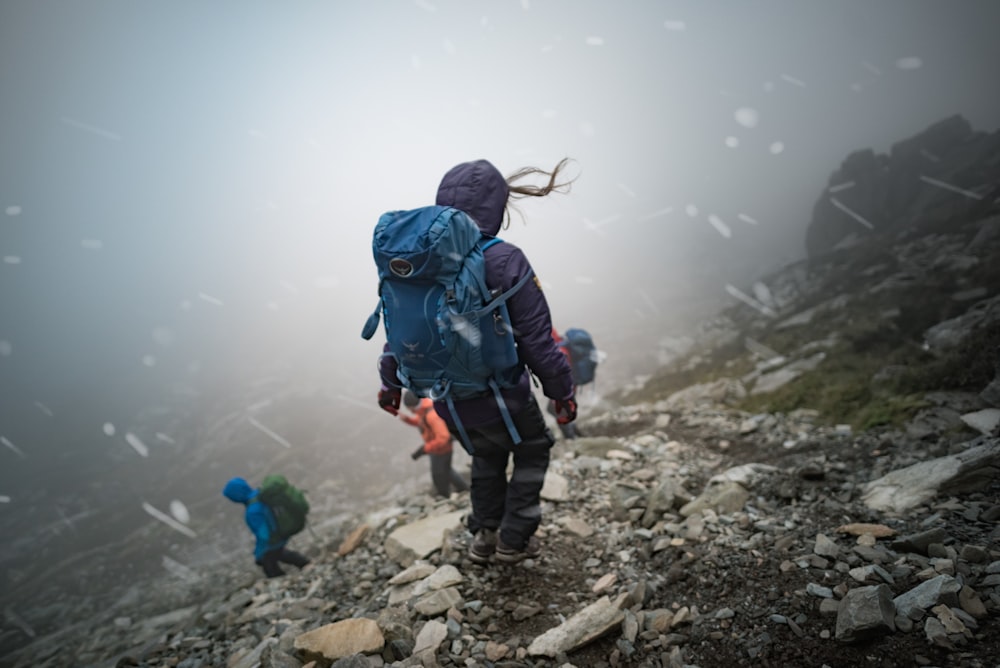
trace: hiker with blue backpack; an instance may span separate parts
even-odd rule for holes
[[[261,567],[266,577],[271,578],[284,575],[280,563],[289,564],[301,569],[311,562],[306,556],[286,547],[289,538],[303,528],[309,507],[301,491],[293,487],[281,475],[273,475],[265,478],[260,488],[254,489],[243,477],[233,477],[224,486],[223,495],[230,500],[246,506],[244,517],[246,524],[256,539],[254,554],[255,563]]]
[[[568,328],[562,337],[554,327],[551,334],[570,364],[574,385],[577,389],[594,382],[599,358],[599,353],[589,332],[581,328]],[[570,440],[574,439],[581,435],[575,421],[570,423],[557,423],[560,431],[565,439]],[[549,401],[547,408],[548,412],[553,415],[557,415],[558,409],[554,401]]]
[[[567,191],[571,181],[558,182],[567,160],[562,161],[550,172],[528,166],[506,178],[486,159],[456,164],[440,181],[435,206],[408,211],[390,211],[379,218],[373,238],[373,252],[379,272],[379,304],[365,326],[362,337],[372,338],[383,316],[387,340],[378,366],[382,383],[377,403],[390,414],[397,415],[403,388],[433,400],[434,409],[472,457],[470,498],[472,507],[466,523],[473,537],[469,547],[469,559],[482,565],[492,559],[512,564],[541,553],[535,533],[541,521],[540,495],[554,439],[532,390],[532,374],[557,408],[557,421],[565,425],[576,418],[575,392],[569,364],[551,336],[552,318],[541,284],[521,249],[495,237],[508,223],[513,200]],[[542,186],[517,183],[534,174],[548,178]],[[514,469],[508,480],[506,470],[512,456]]]

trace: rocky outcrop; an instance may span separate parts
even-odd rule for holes
[[[849,155],[831,176],[825,191],[816,202],[807,231],[806,247],[809,255],[815,257],[852,238],[857,238],[921,221],[942,221],[987,196],[1000,179],[1000,133],[975,132],[962,116],[954,116],[936,123],[917,135],[893,145],[889,155],[877,154],[869,149],[857,151]]]

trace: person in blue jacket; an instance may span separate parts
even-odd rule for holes
[[[474,536],[469,549],[470,560],[485,564],[492,558],[512,564],[541,553],[535,533],[541,521],[540,495],[554,440],[532,391],[531,374],[536,376],[546,397],[554,401],[559,424],[571,423],[576,417],[575,391],[569,363],[552,337],[552,318],[539,281],[523,251],[515,245],[507,242],[492,245],[484,251],[486,284],[492,289],[506,292],[528,274],[534,277],[507,302],[519,358],[526,365],[517,385],[500,391],[522,441],[514,445],[492,392],[455,402],[455,409],[473,447],[470,496],[472,508],[466,526]],[[493,238],[509,221],[509,202],[524,197],[540,197],[567,189],[571,181],[560,182],[559,175],[568,162],[564,158],[551,172],[528,166],[505,178],[492,163],[482,159],[455,165],[441,178],[435,204],[457,208],[472,217],[484,234]],[[394,415],[398,412],[401,394],[395,357],[383,354],[380,364],[381,388],[378,405]],[[458,439],[459,434],[445,402],[437,401],[434,408]],[[535,175],[546,177],[548,183],[540,186],[518,183],[522,178]],[[513,458],[513,473],[507,478],[507,463]]]
[[[301,569],[311,561],[307,557],[286,547],[287,540],[272,540],[275,522],[270,510],[265,504],[257,500],[259,490],[254,488],[242,477],[235,477],[227,482],[223,490],[223,495],[232,501],[246,505],[245,522],[256,539],[254,553],[255,563],[261,567],[268,578],[280,576],[284,574],[278,562],[289,564]]]

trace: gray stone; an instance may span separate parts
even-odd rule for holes
[[[384,646],[384,637],[376,622],[366,618],[351,618],[328,624],[302,634],[295,639],[294,648],[310,655],[319,655],[326,659],[331,660],[347,657],[360,653],[380,653]]]
[[[910,509],[927,501],[941,492],[953,493],[977,491],[990,484],[1000,473],[1000,439],[993,438],[957,454],[919,463],[892,472],[866,485],[862,498],[865,504],[873,510],[901,512]]]
[[[933,544],[941,543],[946,540],[948,536],[946,531],[942,528],[938,527],[920,533],[903,536],[893,541],[891,545],[894,550],[902,552],[912,552],[927,555],[929,547]]]
[[[552,471],[546,471],[543,486],[540,495],[542,499],[556,502],[569,500],[569,482],[564,476]]]
[[[918,619],[922,617],[925,611],[940,603],[952,606],[958,606],[958,594],[963,586],[950,575],[939,575],[894,598],[893,603],[899,613],[914,619]]]
[[[813,552],[818,555],[835,559],[840,555],[840,548],[837,543],[825,535],[821,533],[816,535]]]
[[[948,649],[954,649],[954,645],[949,638],[946,629],[939,619],[935,617],[928,617],[925,623],[925,634],[929,642],[934,645]]]
[[[439,647],[448,638],[448,629],[447,625],[436,620],[428,620],[417,634],[412,652],[418,654],[429,649],[435,653]]]
[[[455,511],[442,515],[431,516],[404,525],[395,530],[386,538],[384,546],[388,556],[395,561],[403,566],[408,566],[418,559],[422,559],[441,548],[444,540],[445,533],[459,526],[464,511]]]
[[[725,481],[716,483],[710,483],[702,494],[682,507],[679,512],[683,516],[687,517],[710,509],[722,514],[729,514],[741,510],[751,494],[741,485],[734,482]]]
[[[839,641],[851,643],[895,631],[894,617],[896,612],[893,606],[891,589],[885,584],[871,586],[861,587],[850,590],[841,602],[837,615],[835,637]]]
[[[561,653],[568,653],[605,635],[621,624],[625,616],[619,605],[627,595],[623,595],[616,603],[605,596],[591,604],[559,625],[538,636],[532,641],[527,650],[530,656],[546,656],[554,658]]]
[[[444,589],[434,591],[425,595],[414,604],[414,610],[425,616],[431,617],[445,612],[451,607],[460,607],[463,601],[462,596],[456,587],[449,587]]]
[[[1000,408],[987,408],[981,410],[961,415],[960,418],[965,424],[983,434],[989,435],[995,431],[1000,423]]]

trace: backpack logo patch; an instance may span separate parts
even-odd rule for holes
[[[400,258],[393,258],[389,263],[389,268],[393,275],[403,278],[409,277],[413,272],[413,265],[407,260]]]

